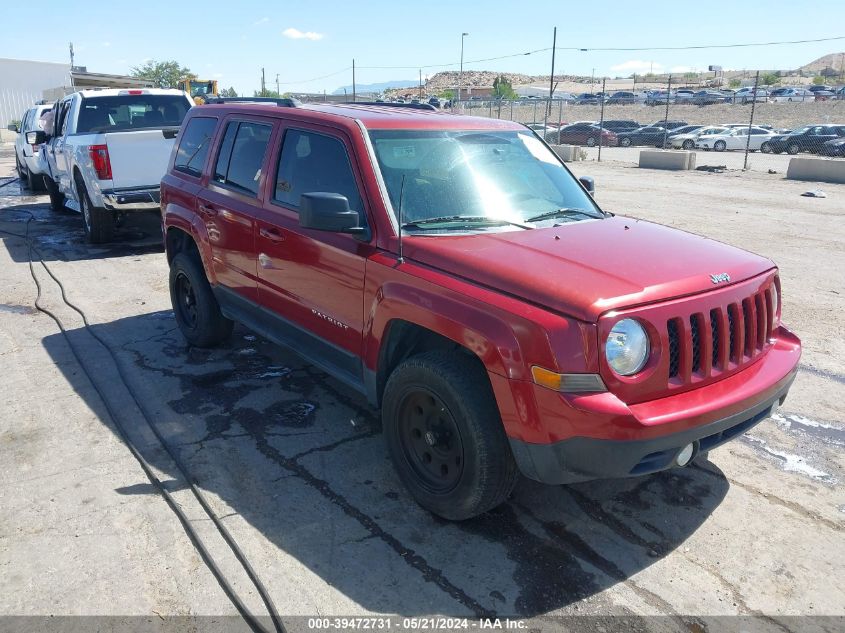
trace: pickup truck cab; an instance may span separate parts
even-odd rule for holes
[[[641,475],[684,465],[764,420],[787,396],[800,355],[800,342],[780,321],[781,290],[777,267],[768,259],[690,233],[602,212],[588,189],[535,133],[518,123],[377,105],[328,105],[296,107],[232,103],[194,107],[186,118],[162,184],[161,207],[172,300],[176,321],[189,344],[208,347],[225,341],[237,320],[269,339],[289,347],[380,407],[387,450],[404,485],[424,508],[455,521],[479,514],[506,500],[519,474],[550,484]]]
[[[104,90],[83,90],[67,96],[54,105],[53,130],[28,133],[27,142],[43,143],[46,162],[45,184],[55,210],[66,206],[81,213],[86,237],[92,244],[111,240],[115,223],[119,223],[126,212],[159,209],[159,182],[165,172],[176,135],[183,118],[193,103],[183,91],[162,89],[108,89]]]

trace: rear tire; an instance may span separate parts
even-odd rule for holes
[[[589,147],[594,147],[597,145],[597,141],[595,137],[588,137],[586,140],[586,145]]]
[[[718,152],[722,152],[726,150],[726,143],[723,141],[718,141],[714,143],[713,149]]]
[[[685,150],[691,150],[693,149],[695,145],[694,141],[688,139],[683,142],[682,147]]]
[[[787,153],[791,155],[795,155],[799,153],[800,149],[799,145],[794,143],[789,145],[788,145],[786,149]]]
[[[223,315],[209,283],[202,265],[197,256],[182,251],[174,257],[170,266],[169,284],[171,300],[177,324],[188,343],[197,347],[213,347],[227,340],[231,335],[234,323]]]
[[[114,231],[114,218],[112,213],[105,209],[93,206],[83,183],[77,180],[77,191],[84,229],[86,237],[89,243],[96,244],[106,243],[112,240]]]
[[[632,142],[630,138],[624,137],[626,138],[622,138],[619,142],[619,145],[623,147],[627,147],[631,146]]]
[[[431,351],[409,358],[392,371],[385,388],[382,411],[382,423],[387,448],[399,477],[420,506],[448,520],[466,520],[489,510],[506,501],[519,476],[487,375],[479,362],[459,352]]]
[[[771,143],[767,141],[767,142],[762,143],[760,150],[762,153],[772,153]]]

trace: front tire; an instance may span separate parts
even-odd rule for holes
[[[694,149],[695,144],[694,141],[688,139],[683,142],[682,147],[685,150],[690,150]]]
[[[173,259],[170,266],[169,285],[171,300],[177,325],[189,344],[198,347],[213,347],[227,340],[232,333],[234,322],[223,316],[198,256],[183,252],[177,254]]]
[[[771,143],[767,141],[767,142],[762,143],[760,150],[762,153],[772,153]]]
[[[51,209],[54,211],[62,211],[65,207],[65,195],[60,192],[56,183],[49,176],[44,176],[44,184],[49,196]]]
[[[458,352],[433,351],[414,356],[401,363],[391,374],[385,388],[382,411],[383,430],[388,451],[400,479],[420,506],[448,520],[465,520],[490,510],[506,500],[518,479],[518,471],[509,446],[488,377],[478,361]]]
[[[597,141],[595,137],[589,137],[586,139],[586,143],[588,147],[594,147],[597,145]]]
[[[793,155],[795,155],[799,153],[800,149],[799,145],[793,143],[788,146],[786,150],[788,154]]]
[[[83,183],[77,180],[77,193],[86,237],[89,243],[96,244],[106,243],[112,240],[114,231],[114,218],[111,212],[105,209],[93,206]]]
[[[632,143],[631,139],[626,137],[624,138],[623,138],[619,141],[619,145],[623,147],[630,147]]]

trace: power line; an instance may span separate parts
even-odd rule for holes
[[[799,40],[747,43],[722,44],[702,45],[692,45],[673,47],[590,47],[588,48],[576,47],[557,48],[557,50],[565,50],[586,52],[591,51],[643,51],[666,50],[688,50],[711,49],[737,48],[762,46],[783,45],[827,42],[841,40],[845,40],[845,36]]]
[[[349,66],[340,70],[324,75],[307,79],[292,81],[276,82],[282,85],[286,85],[295,84],[306,83],[332,77],[343,73],[349,71],[353,67]]]

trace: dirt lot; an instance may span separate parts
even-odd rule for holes
[[[177,519],[151,485],[117,433],[116,418],[177,500],[235,588],[257,615],[267,611],[147,425],[152,422],[200,486],[258,573],[288,625],[306,631],[308,622],[291,616],[385,614],[467,616],[475,629],[478,616],[524,617],[537,630],[615,630],[620,621],[598,616],[656,616],[631,623],[625,630],[720,630],[833,631],[845,628],[845,487],[845,342],[840,324],[845,305],[845,186],[825,185],[826,199],[801,198],[808,185],[764,174],[653,172],[616,164],[583,162],[572,169],[596,177],[599,201],[609,210],[686,229],[770,256],[782,267],[785,319],[803,339],[805,352],[791,395],[776,417],[688,468],[643,478],[549,488],[523,480],[508,504],[478,519],[454,525],[434,518],[414,505],[389,466],[375,414],[363,400],[299,359],[238,327],[228,345],[212,351],[187,348],[175,326],[167,289],[167,269],[154,216],[137,218],[119,232],[115,245],[86,247],[77,214],[50,212],[44,197],[26,197],[14,183],[0,191],[0,317],[0,507],[0,615],[79,615],[134,616],[150,627],[171,616],[233,616],[236,610],[206,567]],[[91,323],[89,332],[42,267],[32,269],[42,286],[41,303],[63,322],[66,338],[49,317],[32,309],[36,295],[24,239],[7,234],[29,231],[44,260]],[[238,619],[179,620],[185,630],[247,630]],[[0,185],[11,175],[11,150],[0,146]],[[0,618],[0,630],[13,630],[8,619]],[[116,357],[91,336],[100,336]]]

